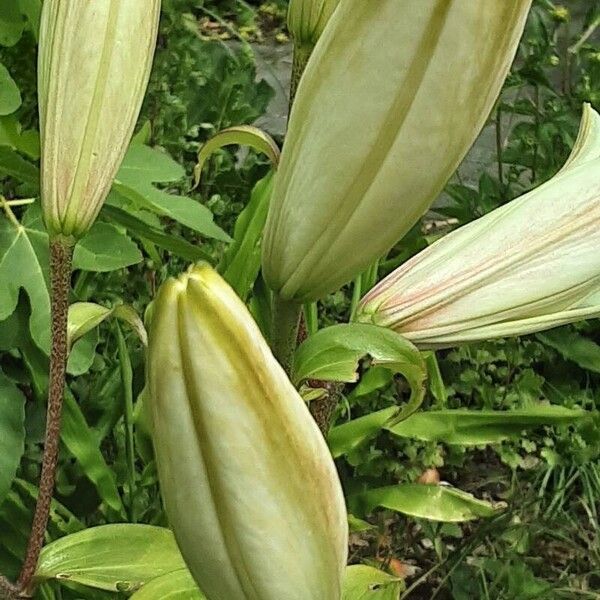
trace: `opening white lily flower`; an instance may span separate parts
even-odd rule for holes
[[[444,237],[403,265],[371,290],[362,301],[356,316],[357,320],[393,328],[421,347],[451,346],[463,342],[526,334],[600,315],[600,116],[589,105],[585,105],[579,135],[570,157],[561,171],[549,181],[530,192]]]

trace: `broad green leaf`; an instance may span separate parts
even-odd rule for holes
[[[68,337],[70,345],[97,327],[104,321],[113,316],[122,320],[129,324],[137,335],[143,344],[147,346],[147,334],[142,320],[133,308],[127,305],[118,305],[112,308],[108,308],[94,303],[86,302],[73,303],[69,308],[68,329]]]
[[[170,530],[163,528],[146,525],[122,524],[118,525],[107,525],[88,529],[60,539],[46,546],[42,551],[35,578],[38,583],[52,579],[72,582],[99,589],[116,592],[134,592],[150,581],[166,574],[185,569],[185,565]]]
[[[79,376],[89,371],[96,355],[96,351],[99,341],[99,333],[96,329],[88,333],[76,341],[72,348],[68,357],[67,367],[67,371],[70,375]]]
[[[200,260],[212,261],[211,256],[201,249],[200,245],[195,245],[176,235],[172,234],[166,234],[161,230],[148,224],[148,223],[117,206],[111,205],[109,195],[109,200],[102,209],[102,213],[116,223],[126,228],[129,233],[139,238],[143,241],[147,241],[173,254],[182,258],[194,262]]]
[[[22,14],[28,18],[29,26],[37,41],[39,32],[42,3],[42,0],[19,0],[19,4]]]
[[[401,592],[403,592],[405,588],[404,582],[401,580],[375,568],[365,565],[353,565],[347,567],[344,582],[342,600],[399,600]]]
[[[120,269],[141,262],[143,257],[137,245],[125,234],[111,224],[101,222],[97,222],[75,247],[73,259],[73,268],[87,271],[104,272]]]
[[[24,218],[23,225],[0,214],[0,322],[12,314],[17,306],[19,291],[22,287],[28,294],[31,306],[30,331],[35,343],[48,354],[50,341],[49,328],[50,301],[47,282],[48,264],[48,251],[46,234],[30,227]]]
[[[361,445],[364,441],[374,436],[399,413],[400,408],[396,407],[390,407],[353,420],[338,426],[332,428],[328,436],[328,442],[332,455],[336,458],[350,452]]]
[[[98,440],[88,425],[84,415],[72,395],[68,391],[65,397],[62,419],[61,439],[68,450],[76,459],[87,477],[95,486],[100,497],[110,508],[120,514],[124,514],[123,507],[116,483],[114,472],[107,464],[100,450]]]
[[[27,23],[21,11],[21,9],[17,0],[3,0],[0,3],[0,46],[12,47],[20,40]]]
[[[401,484],[393,486],[370,490],[350,499],[350,503],[357,506],[363,514],[368,514],[378,507],[396,511],[413,517],[436,521],[449,522],[462,522],[496,515],[499,510],[489,503],[478,499],[463,491],[445,485]]]
[[[540,405],[531,408],[506,411],[444,410],[415,413],[403,422],[386,428],[396,435],[403,437],[428,441],[435,441],[462,446],[492,444],[518,437],[525,429],[547,425],[568,425],[589,417],[589,414],[581,410],[574,410],[558,406]]]
[[[265,154],[271,161],[275,169],[278,165],[280,156],[280,150],[276,143],[270,136],[260,129],[256,127],[247,125],[241,125],[222,130],[210,139],[203,145],[198,154],[198,162],[194,169],[194,187],[197,187],[200,181],[202,171],[207,160],[214,152],[226,146],[233,145],[248,146],[259,152]]]
[[[24,451],[24,445],[25,431],[24,427],[25,411],[25,398],[19,389],[0,370],[0,505],[10,489]]]
[[[297,385],[304,380],[311,379],[344,382],[357,382],[360,360],[367,357],[371,359],[371,365],[384,367],[395,373],[400,373],[405,377],[411,388],[410,400],[390,418],[390,424],[400,422],[415,412],[424,401],[427,372],[423,357],[416,347],[400,335],[390,330],[372,325],[354,324],[334,325],[319,331],[305,341],[297,350],[295,354],[292,375],[293,382]],[[376,432],[373,422],[369,421],[366,426],[359,427],[360,435],[350,442],[347,429],[344,436],[345,443],[339,445],[338,452],[342,447],[356,446]]]
[[[0,62],[0,115],[8,115],[16,111],[20,106],[22,101],[20,91],[17,85],[4,65]]]
[[[233,242],[228,248],[219,267],[219,271],[240,297],[245,301],[254,284],[260,270],[261,260],[261,240],[273,187],[273,174],[271,173],[257,183],[253,190],[249,204],[238,217],[234,230]]]
[[[164,153],[140,144],[132,144],[115,179],[114,188],[140,208],[146,209],[174,220],[204,236],[224,241],[231,240],[228,235],[214,223],[211,211],[199,202],[188,197],[173,195],[159,189],[153,184],[179,181],[185,174],[184,169]]]
[[[206,597],[201,593],[189,571],[186,569],[182,569],[161,576],[148,582],[138,591],[131,596],[131,600],[206,600]]]
[[[568,327],[561,327],[541,333],[536,336],[539,340],[558,351],[564,358],[577,364],[582,368],[596,373],[600,373],[600,345],[590,339],[585,337]]]

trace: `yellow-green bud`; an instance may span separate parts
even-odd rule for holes
[[[263,271],[269,286],[285,300],[310,301],[330,293],[361,272],[391,248],[409,230],[433,202],[482,129],[497,98],[516,51],[532,0],[344,0],[338,7],[316,47],[298,89],[276,181],[263,243]]]
[[[274,357],[245,306],[215,270],[201,264],[176,280],[170,279],[160,288],[151,316],[148,359],[148,398],[151,408],[155,450],[162,493],[169,520],[187,565],[208,600],[339,600],[347,553],[347,518],[342,490],[329,449],[305,404]]]
[[[341,0],[290,0],[287,19],[288,29],[293,39],[296,46],[300,46],[313,47],[317,42],[338,5]]]
[[[129,144],[147,86],[155,47],[160,11],[160,0],[44,0],[42,12],[39,50],[38,83],[42,152],[41,170],[42,202],[44,219],[50,235],[61,235],[78,238],[89,229],[101,208]]]
[[[600,115],[586,104],[579,136],[568,162],[556,176],[536,189],[444,237],[403,265],[369,292],[362,301],[357,312],[357,320],[392,328],[422,347],[438,347],[508,336],[528,334],[583,319],[600,316],[600,252]]]

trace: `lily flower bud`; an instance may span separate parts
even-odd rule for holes
[[[322,34],[328,22],[340,1],[341,0],[291,0],[289,6],[287,18],[287,23],[288,29],[297,47],[314,47]]]
[[[90,228],[101,208],[129,144],[142,103],[149,77],[156,42],[161,0],[44,0],[41,21],[38,73],[38,88],[42,153],[41,168],[42,204],[45,223],[51,236],[80,237]]]
[[[422,347],[442,347],[473,341],[532,333],[587,318],[600,316],[600,116],[589,105],[585,105],[580,132],[572,153],[563,169],[552,179],[530,192],[447,235],[407,262],[371,290],[361,302],[356,316],[357,320],[392,328]]]
[[[208,600],[339,600],[347,553],[347,516],[340,482],[328,447],[308,409],[274,357],[243,302],[214,270],[207,266],[196,266],[177,280],[169,280],[160,288],[151,316],[148,361],[148,397],[152,414],[154,443],[162,494],[170,522],[187,565]]]
[[[352,279],[391,248],[417,222],[443,188],[482,129],[497,98],[515,54],[532,0],[376,0],[345,0],[339,4],[312,55],[298,89],[274,189],[263,243],[263,270],[267,283],[283,300],[303,302],[318,299]]]

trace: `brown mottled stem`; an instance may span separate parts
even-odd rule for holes
[[[65,384],[66,365],[68,353],[67,330],[69,299],[72,265],[73,243],[63,238],[53,238],[50,243],[51,313],[51,333],[52,339],[50,359],[49,385],[47,411],[46,432],[38,496],[25,558],[18,580],[18,585],[21,590],[28,590],[36,569],[40,553],[43,545],[54,489],[59,450],[61,418]]]
[[[340,397],[340,388],[339,384],[333,382],[315,381],[308,381],[309,387],[320,389],[321,387],[325,392],[323,397],[309,402],[309,409],[314,419],[326,439],[331,428],[331,422]]]

